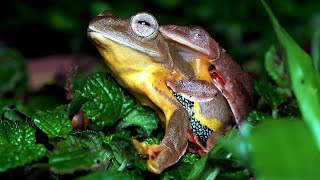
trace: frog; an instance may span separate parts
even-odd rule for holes
[[[159,26],[157,21],[151,14],[144,12],[138,13],[128,18],[124,18],[118,17],[110,11],[104,11],[90,21],[87,33],[89,38],[97,48],[110,70],[112,75],[118,83],[132,93],[141,104],[150,107],[156,111],[165,129],[165,135],[159,144],[149,145],[134,139],[132,141],[139,153],[148,157],[147,163],[149,171],[159,174],[165,169],[176,163],[186,151],[190,137],[189,129],[190,117],[188,110],[179,99],[188,99],[193,102],[198,102],[199,110],[202,104],[215,100],[218,91],[214,84],[206,80],[197,78],[191,65],[180,56],[173,56],[170,50],[169,43],[159,31]]]
[[[206,30],[201,27],[197,26],[169,25],[164,25],[159,28],[161,34],[172,43],[171,46],[174,46],[179,55],[183,56],[183,58],[191,64],[196,74],[204,75],[200,72],[204,72],[208,71],[215,85],[227,100],[235,118],[235,122],[239,127],[244,122],[245,118],[251,110],[253,106],[253,94],[252,77],[246,72],[245,72],[237,62],[233,60],[231,56],[227,54],[225,49],[221,47],[211,35]]]

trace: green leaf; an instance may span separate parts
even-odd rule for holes
[[[208,155],[204,155],[206,156],[201,157],[201,159],[195,163],[193,167],[188,175],[188,179],[197,179],[201,177],[206,167],[207,159],[208,159]]]
[[[124,180],[141,179],[142,179],[141,177],[137,176],[135,177],[129,174],[120,173],[116,171],[112,171],[108,170],[106,171],[97,171],[93,173],[91,173],[78,179],[79,180],[94,180],[98,179],[103,180],[113,180],[111,179]]]
[[[265,67],[269,75],[277,84],[278,85],[282,87],[289,87],[289,79],[285,71],[284,63],[283,59],[282,61],[278,55],[277,56],[276,50],[274,46],[271,46],[265,55]]]
[[[318,146],[318,149],[320,149],[320,91],[320,78],[314,67],[310,56],[299,47],[298,45],[282,27],[279,23],[269,7],[264,0],[261,1],[269,16],[277,36],[286,53],[286,56],[288,60],[288,67],[292,86],[294,93],[296,97],[303,116],[309,127],[312,131]]]
[[[10,168],[14,168],[28,164],[39,159],[45,155],[47,151],[45,147],[41,144],[35,144],[36,140],[35,139],[35,131],[30,125],[11,121],[0,120],[0,172],[3,172]]]
[[[189,176],[188,175],[193,166],[194,165],[192,165],[188,163],[184,163],[180,162],[176,164],[169,169],[165,171],[161,174],[161,178],[162,180],[179,179],[184,179]]]
[[[287,119],[276,120],[268,119],[264,121],[249,134],[249,141],[251,152],[251,162],[254,170],[254,174],[257,179],[312,179],[320,176],[320,172],[315,164],[320,163],[320,155],[311,132],[306,123],[300,120],[294,121]]]
[[[181,158],[180,161],[184,163],[194,164],[195,163],[200,159],[200,155],[198,154],[189,153],[185,153]]]
[[[320,15],[318,14],[312,18],[311,26],[312,36],[311,41],[312,39],[311,46],[311,51],[312,57],[314,64],[315,68],[319,74],[320,72],[320,27]]]
[[[152,110],[144,106],[136,105],[134,109],[126,116],[123,119],[120,123],[119,126],[121,128],[125,128],[129,126],[134,126],[138,127],[137,130],[140,135],[144,135],[143,134],[148,137],[151,135],[152,131],[158,128],[159,120],[159,119],[156,113]]]
[[[255,110],[254,110],[252,111],[251,111],[248,115],[246,119],[251,125],[255,125],[264,120],[267,116],[267,115],[259,111]]]
[[[256,91],[263,99],[272,109],[273,110],[275,109],[286,100],[288,96],[279,92],[276,87],[267,82],[259,81],[255,81],[254,83],[254,87]]]
[[[86,97],[82,96],[81,92],[78,90],[77,89],[74,93],[72,101],[69,105],[68,108],[68,115],[69,119],[73,118],[80,109],[84,103],[88,101],[88,99]]]
[[[131,140],[130,133],[126,131],[120,131],[116,133],[111,135],[106,138],[106,142],[111,149],[114,157],[115,158],[114,165],[118,167],[117,171],[122,171],[127,167],[132,166],[138,159],[138,155],[135,148],[133,146]]]
[[[89,150],[96,151],[103,150],[103,138],[105,138],[103,132],[97,132],[89,130],[85,130],[87,131],[74,131],[70,134],[74,137],[76,138],[81,142],[79,142],[81,146],[82,147],[86,149],[91,149]]]
[[[62,137],[66,138],[70,133],[72,130],[72,125],[71,120],[68,119],[67,113],[65,109],[65,106],[60,106],[55,109],[56,110],[50,111],[39,111],[34,114],[33,119],[34,122],[36,126],[40,128],[41,130],[47,134],[49,138]]]
[[[110,76],[105,77],[102,73],[96,73],[89,76],[84,86],[83,95],[85,97],[89,100],[84,104],[82,108],[86,115],[95,123],[99,126],[108,126],[112,125],[119,119],[123,117],[122,113],[126,112],[133,107],[133,101],[128,105],[121,89]],[[122,108],[127,107],[124,109]]]
[[[156,144],[160,144],[161,140],[162,140],[163,136],[159,137],[151,137],[144,139],[144,142],[149,145]]]
[[[76,131],[71,133],[71,136],[64,140],[59,142],[55,145],[55,149],[52,155],[49,156],[49,161],[50,169],[56,173],[61,174],[72,173],[77,170],[86,170],[107,167],[112,157],[112,154],[110,150],[104,148],[103,135],[100,133],[92,131]]]
[[[25,61],[23,57],[17,50],[13,49],[1,49],[0,52],[0,65],[1,63],[0,70],[1,74],[0,79],[0,94],[2,94],[8,91],[13,91],[13,89],[15,93],[21,91],[25,91],[27,86],[27,76],[26,65]]]
[[[49,160],[50,170],[56,173],[61,174],[68,174],[72,173],[76,170],[80,170],[82,169],[84,170],[93,168],[98,164],[97,160],[98,158],[96,153],[88,151],[83,149],[78,149],[80,150],[76,150],[69,152],[56,152],[52,155],[49,158]]]

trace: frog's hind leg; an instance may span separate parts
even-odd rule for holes
[[[208,149],[202,145],[202,144],[199,139],[197,135],[191,132],[193,131],[189,130],[188,129],[189,140],[190,142],[195,144],[197,146],[195,147],[190,147],[189,145],[188,150],[189,152],[194,153],[200,154],[201,156],[205,155],[208,151]]]
[[[189,126],[188,115],[187,113],[182,107],[174,111],[166,127],[166,131],[165,135],[163,139],[159,145],[147,145],[146,143],[137,141],[138,140],[133,140],[134,145],[140,154],[150,157],[147,162],[149,171],[154,173],[159,174],[166,168],[176,163],[186,151],[188,144],[188,124]]]

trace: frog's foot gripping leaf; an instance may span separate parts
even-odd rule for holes
[[[140,154],[144,156],[148,156],[149,159],[147,161],[148,166],[148,170],[156,174],[160,174],[164,169],[172,165],[177,162],[184,153],[186,151],[187,145],[187,143],[185,149],[180,152],[176,152],[171,149],[171,148],[167,146],[162,143],[159,145],[149,145],[144,142],[139,142],[138,140],[134,139],[132,141],[134,145]]]

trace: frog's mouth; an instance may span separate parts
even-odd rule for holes
[[[103,42],[102,40],[101,42],[101,37],[102,37],[104,36],[100,33],[94,30],[89,27],[87,30],[87,36],[88,36],[90,41],[95,45],[106,50],[108,49],[108,46],[104,43]]]

